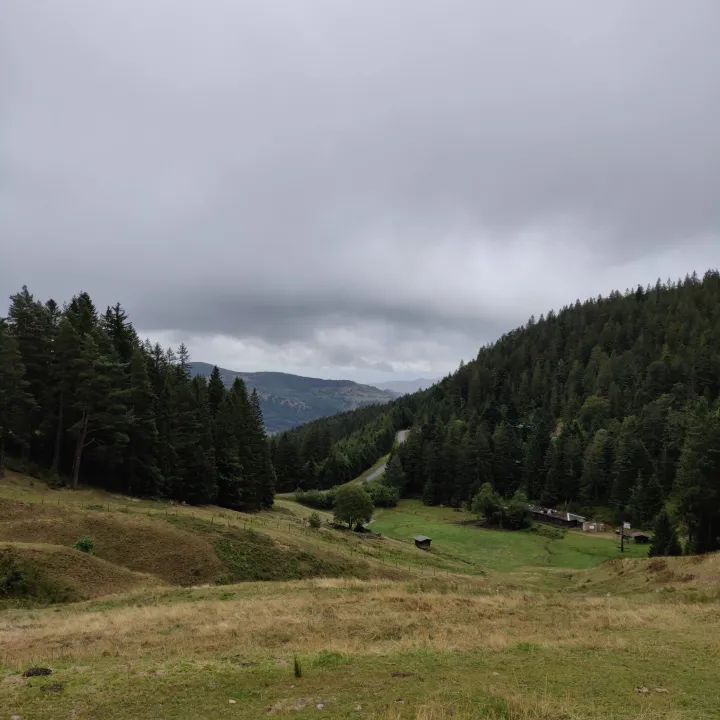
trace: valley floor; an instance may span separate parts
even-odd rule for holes
[[[42,571],[72,561],[90,563],[70,579],[85,601],[41,607],[5,605],[0,614],[0,720],[17,716],[24,720],[93,719],[288,718],[562,720],[639,719],[691,720],[720,717],[720,683],[716,680],[720,648],[720,556],[651,560],[619,556],[613,541],[570,533],[560,540],[533,533],[505,533],[472,527],[462,514],[405,501],[397,509],[381,512],[373,526],[386,536],[378,541],[332,530],[310,531],[300,522],[308,510],[281,499],[276,510],[253,519],[238,515],[218,518],[218,509],[162,508],[150,503],[133,503],[88,491],[57,496],[54,511],[45,490],[16,478],[0,487],[0,533],[5,551],[36,559]],[[199,587],[165,544],[165,567],[154,565],[152,547],[133,556],[129,530],[113,548],[112,522],[174,544],[210,566]],[[216,585],[219,574],[250,580],[260,570],[249,561],[259,553],[275,565],[276,581]],[[70,548],[79,531],[96,535],[99,556],[89,558]],[[418,552],[410,540],[418,531],[434,537],[431,553]],[[24,678],[22,672],[33,665],[52,669],[50,676]],[[43,531],[43,545],[30,544],[27,533]],[[111,568],[116,568],[118,587],[113,589]],[[295,658],[302,676],[295,677]]]

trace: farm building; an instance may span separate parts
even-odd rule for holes
[[[431,538],[419,535],[414,537],[415,546],[422,550],[430,550]]]
[[[586,520],[586,518],[582,516],[564,511],[555,510],[532,505],[529,505],[528,507],[536,521],[548,523],[570,528],[581,527]]]
[[[586,521],[582,523],[582,530],[585,532],[605,532],[607,528],[606,524],[601,522],[593,521]]]

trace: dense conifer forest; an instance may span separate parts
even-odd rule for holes
[[[368,408],[308,424],[273,439],[271,446],[280,488],[326,488],[355,476],[392,447],[394,430],[412,426],[408,440],[396,450],[385,482],[400,484],[402,494],[421,497],[426,504],[469,505],[484,483],[490,483],[498,494],[508,499],[519,491],[538,504],[612,516],[614,521],[627,520],[640,527],[667,526],[669,516],[687,539],[686,551],[703,553],[720,547],[720,274],[709,270],[701,280],[697,275],[580,302],[529,322],[480,350],[477,358],[429,390],[401,398],[387,406]]]
[[[191,377],[188,351],[182,344],[177,352],[141,341],[120,304],[99,313],[87,293],[79,293],[63,308],[54,301],[40,302],[25,287],[11,297],[7,319],[0,319],[0,477],[9,463],[23,470],[44,471],[75,486],[81,481],[132,495],[161,496],[196,504],[215,502],[223,506],[253,511],[273,505],[275,479],[257,393],[250,394],[240,378],[227,390],[216,368],[210,378]]]

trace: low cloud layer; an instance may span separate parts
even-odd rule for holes
[[[140,332],[167,342],[186,341],[196,358],[246,370],[270,369],[369,380],[442,374],[475,355],[481,345],[530,317],[589,295],[720,266],[720,6],[713,0],[639,0],[518,2],[337,0],[241,2],[176,0],[42,3],[10,3],[0,29],[0,290],[7,295],[25,282],[38,296],[65,299],[84,288],[101,304],[123,302]]]

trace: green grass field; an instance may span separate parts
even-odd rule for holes
[[[621,556],[618,543],[613,539],[595,536],[577,531],[568,531],[563,539],[551,539],[540,534],[524,531],[512,532],[488,529],[465,524],[473,518],[469,513],[448,508],[427,507],[417,500],[402,500],[394,510],[377,510],[372,529],[394,539],[410,542],[415,535],[422,534],[432,538],[432,549],[429,555],[442,557],[455,564],[465,565],[467,570],[511,572],[528,568],[553,568],[584,569],[613,558],[647,556],[647,546],[626,545],[626,552]]]

